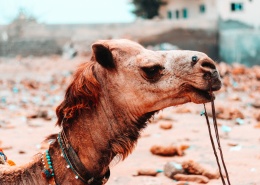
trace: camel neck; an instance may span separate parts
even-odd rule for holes
[[[140,130],[145,127],[147,119],[151,117],[153,113],[147,114],[136,119],[129,119],[129,113],[121,109],[117,109],[110,101],[110,107],[104,105],[108,105],[107,100],[101,98],[97,107],[91,111],[87,110],[82,110],[79,116],[71,122],[69,121],[63,124],[64,131],[69,142],[77,154],[81,162],[93,177],[97,177],[104,176],[108,170],[110,163],[117,154],[124,158],[131,152],[139,136]],[[71,180],[75,178],[75,174],[70,170],[65,168],[66,164],[65,160],[57,156],[63,163],[58,165],[58,173],[62,173],[65,179],[72,175]],[[59,156],[61,153],[59,146],[57,146]],[[63,164],[63,168],[59,167]],[[66,171],[70,176],[66,175]],[[55,160],[54,162],[54,169],[55,167]]]

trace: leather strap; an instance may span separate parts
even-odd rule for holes
[[[81,161],[77,154],[70,144],[67,138],[63,129],[62,130],[58,136],[58,141],[62,150],[62,153],[67,162],[69,168],[73,171],[76,176],[75,177],[79,179],[86,184],[91,185],[104,185],[108,180],[110,175],[110,171],[109,167],[106,173],[103,177],[93,177],[90,173],[85,167],[83,163]]]

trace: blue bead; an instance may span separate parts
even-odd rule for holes
[[[52,169],[53,168],[52,165],[48,165],[50,166],[48,167]]]
[[[50,165],[51,163],[49,160],[48,164]]]
[[[43,171],[47,178],[50,178],[52,174],[47,170],[45,168],[44,171]]]

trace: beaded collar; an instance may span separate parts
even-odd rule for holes
[[[78,156],[74,150],[71,146],[67,138],[63,129],[62,130],[58,135],[57,139],[61,149],[61,155],[66,161],[67,165],[66,167],[71,169],[74,174],[75,174],[75,178],[80,180],[85,184],[92,185],[90,184],[100,185],[104,185],[108,180],[110,176],[110,171],[109,167],[105,175],[101,177],[95,177],[91,176],[90,172],[87,170],[80,160]],[[42,171],[42,175],[47,181],[49,185],[58,185],[55,181],[55,175],[52,163],[51,157],[49,153],[49,150],[46,150],[44,154],[43,152],[42,159],[42,163],[44,167]]]
[[[110,172],[109,167],[105,175],[101,177],[93,177],[90,172],[86,169],[84,165],[80,160],[78,156],[70,144],[67,138],[63,129],[61,129],[63,130],[59,133],[57,138],[62,152],[61,156],[64,157],[67,163],[67,168],[70,168],[73,172],[75,174],[75,178],[80,180],[85,184],[92,185],[90,184],[100,185],[104,185],[108,180],[110,176]]]
[[[42,176],[47,180],[49,185],[56,185],[55,178],[54,170],[52,165],[52,161],[48,150],[46,150],[44,154],[42,156],[42,163],[44,167],[44,169],[42,171]]]

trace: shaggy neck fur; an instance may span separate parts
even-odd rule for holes
[[[145,121],[152,116],[152,113],[145,115],[135,122],[130,121],[124,116],[124,112],[118,112],[112,115],[112,111],[107,107],[105,111],[103,106],[98,106],[92,114],[83,111],[81,117],[75,120],[71,123],[71,127],[65,127],[64,129],[69,141],[84,165],[91,173],[95,177],[103,176],[107,170],[112,159],[118,154],[125,158],[132,150],[139,136],[139,131],[146,125]],[[75,176],[70,169],[66,169],[66,164],[64,159],[60,155],[60,151],[56,142],[51,146],[50,152],[53,159],[55,175],[57,176],[57,183],[62,183],[70,181],[73,181],[73,184],[80,184],[80,180],[75,180]]]
[[[113,100],[110,96],[105,84],[101,79],[104,79],[104,76],[100,77],[94,75],[94,64],[90,62],[82,65],[75,75],[74,80],[69,87],[65,96],[65,99],[57,109],[58,121],[58,125],[62,126],[71,145],[77,153],[82,162],[91,173],[92,176],[97,177],[103,176],[107,170],[111,161],[116,155],[120,155],[124,159],[132,150],[139,136],[140,130],[146,126],[146,122],[155,112],[148,113],[138,117],[133,115],[125,109],[120,108]],[[68,181],[76,184],[80,184],[79,180],[75,181],[75,176],[70,169],[65,169],[66,164],[62,164],[65,160],[60,157],[60,150],[56,151],[58,146],[56,141],[51,147],[50,152],[51,156],[55,156],[53,160],[55,175],[56,173],[58,183],[66,182]],[[85,85],[79,87],[78,83],[78,82]]]

